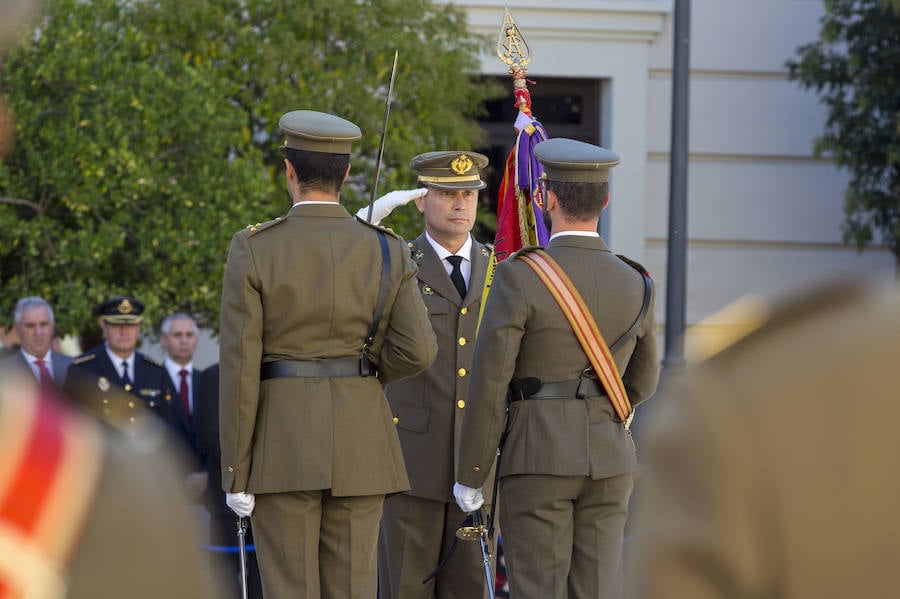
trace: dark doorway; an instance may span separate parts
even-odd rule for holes
[[[600,144],[601,128],[601,81],[594,79],[578,79],[543,77],[534,77],[536,83],[528,85],[532,100],[533,115],[543,125],[549,137],[566,137],[594,144]],[[497,195],[507,157],[515,140],[515,131],[513,124],[517,115],[517,108],[513,105],[512,78],[507,76],[486,76],[485,80],[492,80],[510,90],[507,96],[486,102],[485,115],[479,121],[486,134],[487,147],[475,148],[490,158],[490,165],[483,174],[488,186],[482,193],[482,200],[489,206],[492,213],[496,214]],[[480,239],[492,241],[495,231],[479,230],[475,235]]]

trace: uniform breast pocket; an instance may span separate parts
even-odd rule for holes
[[[423,299],[429,315],[445,315],[449,313],[450,307],[449,301],[442,297],[434,295],[423,295]]]

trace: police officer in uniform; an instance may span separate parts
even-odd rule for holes
[[[477,509],[504,427],[509,429],[500,460],[499,515],[512,599],[608,598],[620,595],[623,535],[637,462],[633,442],[601,385],[585,374],[590,362],[559,305],[539,277],[518,257],[525,249],[497,265],[477,340],[468,406],[463,421],[455,497],[464,511]],[[625,336],[613,355],[632,405],[639,405],[655,392],[659,371],[655,339],[652,296],[645,312],[646,282],[640,269],[612,254],[597,233],[599,215],[608,200],[608,175],[620,159],[605,148],[557,137],[538,144],[534,152],[546,169],[545,215],[549,216],[552,234],[546,250],[571,279],[610,347]],[[507,426],[507,394],[511,385],[509,410]]]
[[[481,296],[490,257],[490,248],[473,239],[470,233],[475,221],[479,190],[486,186],[479,175],[489,162],[482,154],[463,151],[436,151],[415,156],[410,163],[426,193],[414,201],[425,218],[425,231],[408,246],[419,268],[418,283],[438,345],[437,360],[420,375],[389,385],[386,390],[398,432],[412,489],[406,493],[394,495],[385,500],[379,545],[379,598],[477,598],[487,593],[480,543],[460,541],[443,567],[426,585],[422,582],[441,560],[450,554],[456,533],[466,516],[455,503],[452,492],[455,475],[455,450],[466,404]]]
[[[143,420],[154,414],[163,420],[185,445],[181,450],[189,449],[191,437],[186,416],[181,408],[167,372],[160,364],[135,349],[143,320],[144,303],[128,295],[117,295],[102,302],[95,309],[105,340],[104,344],[87,351],[73,360],[64,388],[64,392],[92,412],[119,428],[131,433],[141,426]]]
[[[896,462],[900,447],[897,425],[900,415],[898,360],[900,353],[900,289],[874,289],[862,280],[840,279],[767,300],[743,301],[728,310],[749,326],[729,344],[667,381],[658,394],[665,397],[647,426],[644,486],[637,507],[637,552],[628,558],[636,589],[631,596],[646,599],[689,597],[693,599],[772,597],[787,599],[834,599],[850,597],[894,597],[900,587],[900,520],[896,517],[900,475]]]
[[[404,242],[392,233],[353,218],[340,203],[340,190],[349,173],[351,144],[361,136],[358,126],[344,119],[320,112],[300,110],[282,115],[279,125],[286,138],[284,149],[287,190],[294,203],[287,216],[237,232],[231,242],[223,285],[220,357],[220,427],[223,487],[228,505],[240,516],[251,516],[264,595],[274,597],[367,598],[375,596],[377,584],[376,546],[384,495],[408,490],[409,486],[393,418],[382,385],[419,373],[434,361],[436,344],[416,280],[417,269]]]

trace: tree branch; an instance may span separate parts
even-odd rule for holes
[[[43,213],[43,209],[36,203],[26,199],[14,198],[0,197],[0,203],[15,204],[27,206],[34,210],[35,212],[39,214]]]

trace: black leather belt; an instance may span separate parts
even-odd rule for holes
[[[320,378],[357,376],[362,377],[372,376],[376,375],[376,369],[367,359],[355,358],[340,358],[338,359],[299,361],[295,360],[283,360],[265,363],[261,365],[260,380],[287,377],[299,377]]]
[[[582,378],[573,380],[547,383],[542,383],[537,391],[531,392],[527,388],[518,390],[515,384],[511,385],[510,402],[525,400],[548,399],[583,399],[589,397],[598,397],[606,394],[599,380],[588,378]]]

